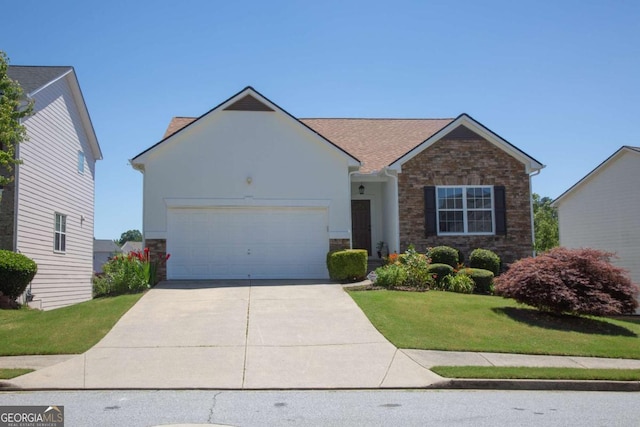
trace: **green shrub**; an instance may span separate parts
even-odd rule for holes
[[[448,276],[453,274],[454,268],[447,264],[438,263],[434,263],[429,265],[427,270],[432,276],[436,274],[435,282],[439,289],[443,287],[443,280]]]
[[[407,273],[404,267],[405,266],[392,264],[380,267],[375,270],[376,277],[375,284],[386,288],[391,289],[405,285],[407,278]]]
[[[475,249],[470,255],[469,260],[469,264],[471,268],[476,268],[488,270],[493,272],[494,276],[498,275],[500,271],[500,265],[501,261],[499,257],[493,252],[489,250],[483,249]]]
[[[0,250],[0,292],[14,301],[22,294],[37,272],[37,264],[32,260],[24,255],[10,251],[4,250]]]
[[[125,294],[142,292],[150,287],[147,273],[144,264],[137,257],[129,255],[120,255],[116,256],[103,266],[103,274],[94,278],[93,291],[94,298],[104,296],[113,296]]]
[[[435,282],[428,270],[429,265],[427,257],[423,254],[418,253],[412,246],[404,254],[404,261],[401,265],[405,268],[407,275],[406,286],[418,289],[428,289],[434,286]]]
[[[366,276],[367,266],[367,250],[355,249],[353,250],[348,250],[332,251],[327,254],[327,266],[329,273],[331,279],[342,282],[347,282],[363,280]]]
[[[431,260],[432,263],[437,264],[445,264],[449,265],[455,269],[458,265],[459,261],[458,250],[448,246],[439,246],[428,249],[427,255]]]
[[[464,293],[468,294],[473,293],[475,287],[475,283],[471,277],[465,274],[459,274],[455,275],[449,275],[444,277],[443,284],[443,289],[447,291],[459,293]]]
[[[475,293],[490,294],[493,292],[493,280],[494,276],[493,272],[488,270],[475,268],[467,268],[460,270],[458,274],[464,274],[470,277],[474,281],[475,285]]]

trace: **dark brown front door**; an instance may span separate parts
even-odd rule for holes
[[[370,200],[351,200],[352,230],[352,241],[354,249],[366,249],[369,255],[372,255],[371,246],[371,219]]]

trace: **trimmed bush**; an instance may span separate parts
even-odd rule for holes
[[[403,265],[392,264],[380,267],[375,270],[376,276],[375,284],[386,288],[391,289],[405,285],[407,278],[407,273]]]
[[[431,260],[432,263],[437,264],[446,264],[454,268],[458,266],[459,261],[458,250],[454,248],[446,246],[439,246],[428,249],[427,255]]]
[[[444,290],[452,292],[469,294],[473,293],[475,287],[475,283],[471,277],[465,274],[459,274],[455,275],[451,275],[445,276],[442,283]]]
[[[631,281],[626,271],[609,263],[613,253],[588,248],[580,249],[568,249],[560,247],[549,250],[534,258],[526,258],[513,263],[507,272],[503,273],[496,281],[496,293],[547,312],[602,316],[611,315],[632,314],[638,306],[637,298],[639,290]]]
[[[489,250],[485,249],[476,249],[471,252],[469,259],[469,264],[471,268],[476,268],[488,270],[493,272],[494,276],[497,276],[500,272],[500,267],[501,261],[499,257],[493,252]]]
[[[329,273],[331,279],[342,282],[350,282],[362,280],[366,277],[367,265],[367,250],[355,249],[353,250],[348,250],[332,251],[327,254],[327,266]]]
[[[17,253],[5,250],[0,250],[0,292],[14,301],[22,294],[37,272],[37,264],[31,259],[22,254]]]
[[[434,263],[429,265],[427,270],[431,275],[435,274],[436,276],[435,280],[437,287],[441,288],[443,284],[443,280],[448,276],[453,274],[454,268],[447,264],[438,263]]]
[[[472,279],[475,284],[475,292],[483,294],[489,294],[493,293],[493,282],[494,276],[493,272],[488,270],[475,268],[467,268],[460,270],[458,274],[463,274],[468,276]]]

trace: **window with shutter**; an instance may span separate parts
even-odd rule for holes
[[[425,200],[425,229],[426,235],[506,235],[506,215],[505,186],[429,186],[424,188]]]

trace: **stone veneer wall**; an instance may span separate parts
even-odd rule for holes
[[[145,239],[145,247],[149,249],[150,256],[152,260],[159,259],[165,259],[166,255],[166,239]],[[157,273],[157,277],[159,281],[163,281],[167,279],[166,272],[166,262],[161,262],[158,266]]]
[[[4,186],[0,202],[0,249],[14,251],[14,236],[15,226],[14,222],[15,218],[15,200],[14,193],[15,186],[13,182]]]
[[[402,171],[399,175],[400,237],[400,245],[403,252],[411,243],[420,251],[425,251],[429,247],[444,245],[454,247],[462,251],[467,261],[471,251],[477,248],[489,249],[497,253],[504,263],[510,263],[518,259],[532,255],[533,248],[532,239],[529,177],[523,164],[481,137],[466,130],[461,137],[447,136],[422,152],[402,166]],[[424,187],[440,185],[505,185],[506,197],[506,215],[507,231],[506,235],[475,236],[425,236]]]
[[[329,244],[330,242],[330,251],[348,249],[350,248],[350,240],[348,239],[330,239]]]

